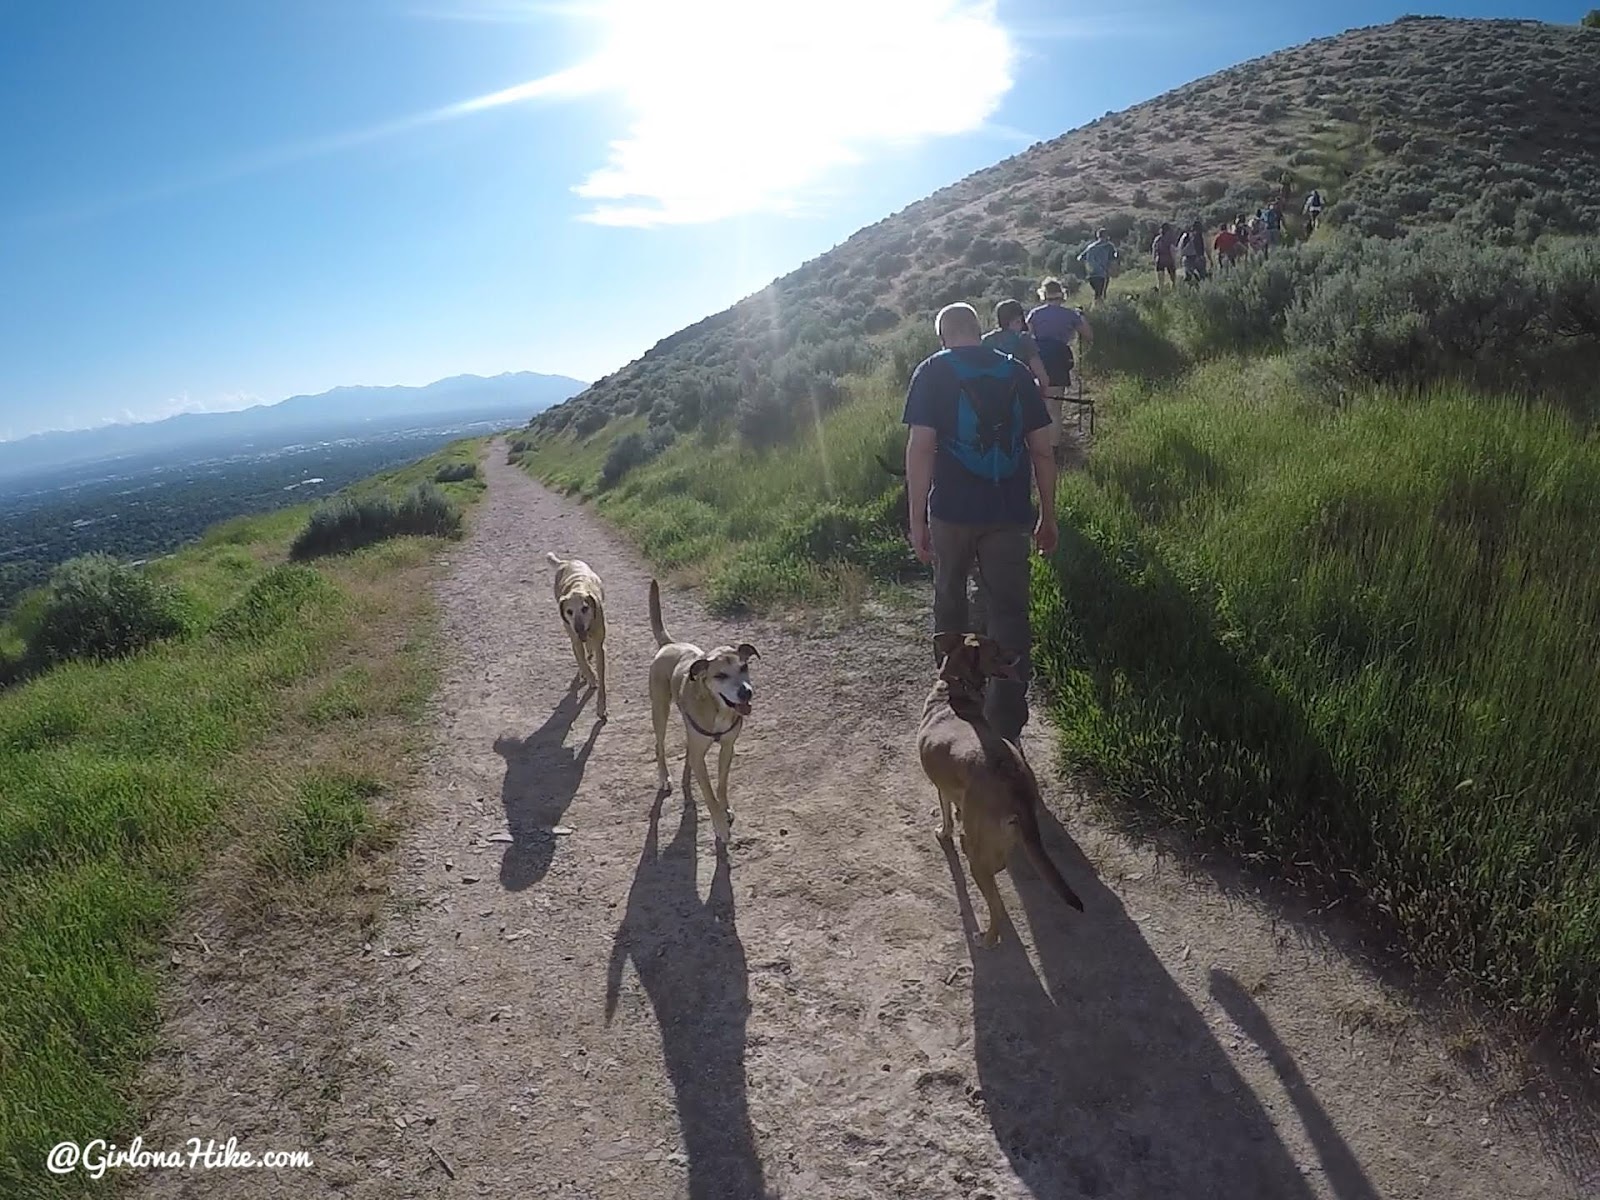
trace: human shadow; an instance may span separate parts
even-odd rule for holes
[[[679,1122],[688,1156],[689,1200],[761,1200],[768,1195],[748,1111],[744,1060],[749,1003],[746,956],[736,928],[729,862],[718,855],[708,898],[702,903],[697,886],[696,804],[686,795],[677,832],[664,850],[658,845],[662,796],[658,795],[623,917],[615,936],[607,974],[605,1013],[609,1025],[619,1002],[624,965],[630,958],[653,1007],[662,1037],[664,1059],[676,1098]]]
[[[1039,812],[1046,848],[1085,903],[1084,914],[1071,913],[1018,853],[1009,869],[1033,937],[1042,980],[1012,927],[1003,923],[1001,944],[991,950],[979,944],[963,863],[947,848],[972,960],[976,1066],[983,1100],[998,1143],[1021,1181],[1041,1200],[1068,1196],[1302,1200],[1313,1195],[1266,1114],[1213,1036],[1205,1019],[1166,970],[1114,893],[1100,883],[1092,868],[1051,814]]]
[[[1297,1066],[1291,1053],[1274,1031],[1269,1019],[1243,986],[1227,972],[1214,968],[1210,973],[1210,992],[1230,1017],[1262,1050],[1283,1084],[1320,1158],[1326,1179],[1339,1200],[1379,1200],[1379,1194],[1372,1186],[1359,1162],[1336,1128]]]
[[[543,879],[553,863],[558,839],[553,831],[578,791],[588,757],[603,725],[596,720],[583,744],[575,749],[565,742],[588,696],[575,688],[568,691],[541,727],[524,738],[501,735],[493,746],[505,761],[506,770],[502,786],[502,799],[512,840],[501,859],[500,882],[509,891],[520,891]]]

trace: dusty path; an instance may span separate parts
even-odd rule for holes
[[[654,647],[646,621],[647,570],[593,515],[537,487],[492,448],[486,464],[491,490],[441,592],[450,660],[437,701],[437,738],[382,946],[355,987],[373,1077],[350,1083],[321,1130],[324,1159],[340,1166],[315,1178],[229,1180],[227,1195],[566,1197],[609,1200],[895,1197],[1183,1200],[1446,1198],[1478,1200],[1600,1195],[1600,1180],[1567,1150],[1548,1149],[1500,1080],[1466,1073],[1431,1032],[1368,976],[1207,878],[1191,878],[1088,822],[1056,786],[1046,841],[1088,909],[1072,915],[1018,862],[1001,888],[1026,943],[969,949],[967,887],[932,837],[933,795],[916,767],[911,736],[931,672],[921,633],[880,619],[846,635],[814,636],[753,622],[715,623],[682,591],[664,594],[668,629],[704,645],[749,639],[758,646],[756,711],[738,745],[731,792],[737,819],[730,866],[716,865],[708,820],[676,792],[657,806],[645,674]],[[612,720],[598,725],[553,612],[546,549],[581,554],[607,581]],[[1033,732],[1029,754],[1047,758],[1048,739]],[[677,777],[682,731],[668,741]]]

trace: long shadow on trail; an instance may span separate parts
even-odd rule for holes
[[[568,691],[540,728],[524,738],[498,737],[494,749],[505,759],[506,771],[502,786],[502,799],[512,840],[503,857],[500,870],[501,885],[510,891],[520,891],[545,878],[553,861],[558,839],[553,830],[576,795],[588,757],[603,725],[595,721],[585,742],[575,749],[565,743],[587,697],[574,688]]]
[[[1356,1157],[1336,1128],[1297,1066],[1291,1053],[1277,1035],[1266,1014],[1237,980],[1225,971],[1213,969],[1209,976],[1211,994],[1240,1028],[1262,1049],[1284,1086],[1320,1158],[1327,1180],[1339,1200],[1380,1200]]]
[[[949,852],[972,957],[976,1071],[995,1136],[1017,1175],[1040,1200],[1076,1197],[1128,1198],[1181,1196],[1189,1200],[1310,1200],[1313,1195],[1265,1113],[1214,1038],[1204,1018],[1164,968],[1137,926],[1050,813],[1040,812],[1046,847],[1085,902],[1085,914],[1070,913],[1017,853],[1010,871],[1034,940],[1043,982],[1012,929],[1002,926],[1004,940],[992,950],[976,944],[977,928],[966,886],[964,865]]]
[[[744,1062],[749,1004],[746,956],[736,927],[729,866],[725,857],[717,861],[708,899],[702,902],[697,884],[696,804],[686,795],[677,833],[663,851],[659,846],[660,796],[651,811],[649,829],[609,962],[605,1007],[608,1024],[619,1002],[624,964],[630,958],[656,1014],[688,1159],[690,1200],[761,1200],[768,1195],[749,1117]]]

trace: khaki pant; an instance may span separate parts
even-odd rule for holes
[[[990,680],[987,686],[984,716],[999,734],[1016,742],[1028,719],[1027,687],[1031,674],[1031,636],[1029,608],[1031,529],[1014,525],[968,525],[932,520],[930,528],[935,567],[934,632],[970,632],[966,580],[976,565],[985,610],[986,628],[980,630],[1006,650],[1021,656],[1018,666],[1019,681]]]

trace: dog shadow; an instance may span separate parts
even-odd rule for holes
[[[688,1160],[689,1200],[763,1200],[768,1194],[749,1116],[745,1071],[746,1027],[750,1009],[746,957],[736,926],[728,860],[718,855],[708,898],[703,903],[698,892],[697,805],[685,801],[676,833],[663,850],[658,841],[663,795],[658,793],[622,920],[615,935],[607,976],[605,1015],[609,1025],[618,1006],[625,963],[630,959],[653,1008],[662,1038],[664,1059],[674,1092]]]
[[[552,865],[559,839],[553,831],[577,793],[589,755],[603,725],[595,721],[586,740],[575,749],[565,742],[588,697],[574,687],[567,692],[541,727],[524,738],[501,736],[495,740],[494,749],[506,762],[501,798],[512,838],[501,861],[500,882],[509,891],[521,891],[543,879]]]
[[[1168,973],[1128,914],[1049,811],[1039,811],[1046,848],[1084,901],[1085,914],[1072,913],[1017,852],[1008,867],[1024,913],[1008,908],[1015,921],[1025,914],[1041,969],[1037,974],[1012,925],[1001,922],[1002,942],[992,950],[982,946],[962,861],[946,847],[972,960],[976,1066],[981,1093],[997,1143],[1034,1197],[1118,1197],[1182,1195],[1188,1200],[1238,1200],[1243,1197],[1307,1200],[1314,1196],[1260,1104],[1232,1065],[1202,1015]]]

